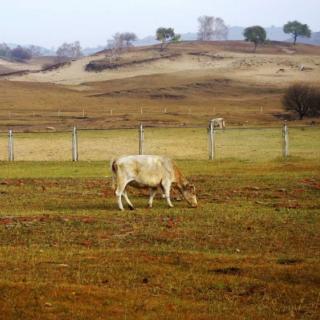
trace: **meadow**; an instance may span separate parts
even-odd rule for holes
[[[0,265],[1,319],[230,319],[318,319],[320,308],[319,246],[320,172],[319,160],[291,158],[283,160],[241,162],[233,160],[177,160],[178,165],[197,188],[199,207],[191,210],[173,191],[175,208],[167,209],[164,199],[156,198],[153,209],[147,209],[147,198],[144,192],[131,190],[131,199],[138,209],[119,213],[110,185],[108,162],[0,162]]]
[[[237,159],[243,161],[262,161],[273,160],[282,156],[282,132],[280,127],[248,129],[250,128],[228,128],[224,130],[216,130],[216,159]],[[166,155],[178,159],[203,160],[208,159],[208,137],[206,128],[148,128],[144,128],[144,154],[155,154]],[[78,137],[79,159],[83,161],[97,161],[108,160],[121,155],[138,153],[138,129],[124,129],[120,130],[78,130]],[[19,161],[64,161],[71,160],[71,132],[54,132],[50,133],[14,133],[14,143],[15,159]],[[320,159],[320,130],[319,126],[299,127],[293,127],[289,126],[289,155],[296,157],[301,157],[307,159]],[[0,160],[7,160],[7,133],[3,132],[0,136]]]

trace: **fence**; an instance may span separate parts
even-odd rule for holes
[[[178,159],[216,159],[235,158],[241,160],[259,161],[270,160],[279,157],[297,156],[309,159],[320,159],[320,128],[315,126],[301,127],[289,127],[285,123],[283,127],[263,128],[236,128],[218,129],[214,128],[211,122],[208,127],[178,128],[165,128],[145,127],[141,124],[137,129],[84,130],[78,130],[74,127],[70,132],[16,133],[11,130],[7,133],[0,133],[0,160],[17,161],[79,161],[107,160],[125,154],[162,154]]]

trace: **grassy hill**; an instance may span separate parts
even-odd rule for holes
[[[281,99],[283,91],[290,83],[301,81],[319,84],[320,78],[320,47],[298,44],[295,48],[284,42],[272,42],[260,47],[254,54],[252,44],[239,41],[216,42],[185,42],[169,45],[164,51],[160,51],[159,46],[139,47],[125,50],[115,57],[111,57],[110,51],[103,51],[92,56],[82,58],[46,71],[40,71],[36,63],[29,62],[30,71],[21,75],[1,76],[0,81],[2,91],[0,102],[4,107],[0,112],[0,126],[4,127],[13,126],[26,129],[29,125],[41,129],[54,125],[57,128],[66,128],[76,124],[81,127],[103,128],[124,126],[128,127],[137,125],[140,121],[154,125],[205,125],[213,116],[224,116],[230,124],[237,125],[241,124],[256,125],[276,123],[289,116],[282,112]],[[305,66],[304,71],[300,70],[301,65]]]

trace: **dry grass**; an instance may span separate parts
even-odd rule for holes
[[[2,271],[0,277],[0,308],[3,319],[153,319],[318,319],[319,309],[319,207],[320,166],[318,162],[293,161],[250,164],[235,162],[179,161],[179,166],[197,186],[200,203],[199,209],[188,209],[184,202],[175,202],[175,209],[167,209],[163,200],[157,199],[153,210],[144,209],[147,199],[141,194],[134,191],[133,201],[139,209],[134,212],[118,213],[108,180],[102,178],[108,171],[105,163],[0,163],[1,216],[0,221],[0,263]]]
[[[251,162],[271,160],[281,157],[282,153],[282,137],[281,128],[274,128],[270,129],[228,129],[224,131],[218,130],[216,134],[216,159],[225,159],[232,158]],[[188,128],[172,129],[166,128],[145,128],[144,154],[153,154],[167,155],[176,159],[208,159],[208,143],[207,130],[203,128]],[[129,129],[127,130],[79,131],[78,136],[79,154],[80,160],[90,161],[107,160],[125,154],[136,154],[138,150],[138,129]],[[67,133],[15,133],[14,140],[15,160],[32,161],[58,161],[71,159],[71,132]],[[289,148],[290,156],[306,159],[318,159],[320,155],[319,127],[297,128],[289,127]],[[7,137],[5,133],[0,136],[0,160],[6,160],[7,150]]]
[[[237,42],[215,42],[211,43],[186,43],[170,46],[166,55],[176,55],[171,59],[161,59],[153,62],[139,63],[144,60],[160,57],[157,47],[137,48],[122,53],[118,62],[125,65],[115,70],[109,70],[99,73],[86,72],[83,67],[92,60],[106,59],[104,54],[83,58],[57,70],[10,78],[10,81],[0,80],[0,104],[3,106],[0,111],[0,124],[2,128],[13,127],[18,130],[43,130],[50,126],[60,129],[70,128],[74,124],[84,128],[130,127],[137,124],[141,121],[158,126],[184,124],[207,124],[208,120],[215,116],[225,117],[229,124],[235,125],[248,123],[252,125],[276,123],[285,118],[291,118],[282,111],[281,98],[283,91],[288,84],[298,81],[304,81],[319,85],[320,64],[319,47],[298,45],[295,49],[284,43],[272,44],[259,48],[257,55],[250,52],[250,44]],[[307,71],[299,71],[302,64]],[[58,118],[58,110],[63,111]],[[142,106],[144,113],[139,114]],[[130,65],[133,60],[136,64]],[[163,114],[166,107],[167,113]]]

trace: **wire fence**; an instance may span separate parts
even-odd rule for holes
[[[242,160],[257,161],[271,160],[280,157],[295,156],[307,159],[320,159],[320,126],[290,127],[286,125],[279,127],[245,128],[237,128],[217,129],[209,125],[209,128],[202,127],[180,128],[182,127],[171,128],[146,127],[142,125],[137,128],[131,129],[78,130],[74,127],[69,131],[55,132],[18,133],[13,131],[0,133],[0,161],[91,161],[108,160],[121,155],[136,154],[153,154],[166,155],[176,159],[226,159],[230,158]]]

